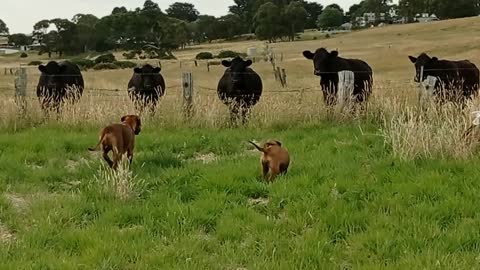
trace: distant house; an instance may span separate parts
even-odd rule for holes
[[[0,48],[4,48],[8,47],[8,37],[2,36],[0,36]]]
[[[351,23],[345,23],[343,24],[342,24],[340,28],[346,30],[351,30],[353,26]]]
[[[422,23],[434,21],[438,21],[439,20],[437,16],[434,14],[423,13],[421,14],[417,14],[414,20]]]
[[[362,17],[356,17],[355,22],[355,23],[357,26],[364,27],[368,25],[374,24],[380,21],[385,21],[386,19],[386,14],[384,13],[379,13],[378,16],[374,13],[370,12],[366,13],[364,13]]]

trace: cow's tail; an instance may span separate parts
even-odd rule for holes
[[[99,140],[96,146],[92,148],[88,148],[88,150],[94,152],[94,151],[98,151],[100,150],[100,146],[104,140],[106,135],[105,133],[101,135]]]
[[[259,146],[255,143],[251,141],[248,142],[253,145],[253,146],[261,152],[265,153],[265,149]]]

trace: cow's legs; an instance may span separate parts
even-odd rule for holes
[[[245,125],[249,119],[251,109],[250,108],[248,105],[242,105],[241,108],[241,112],[242,124]]]
[[[240,107],[238,103],[236,102],[235,102],[230,105],[230,125],[233,126],[237,126],[238,122]]]

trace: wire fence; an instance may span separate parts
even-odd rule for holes
[[[273,95],[295,93],[321,93],[322,89],[317,76],[311,76],[312,86],[300,85],[293,80],[289,85],[282,83],[277,86],[270,85],[262,91],[262,95]],[[13,68],[4,68],[8,72],[7,76],[13,80],[11,82],[7,82],[0,86],[0,96],[15,97],[18,95],[17,80],[27,80],[25,68],[35,68],[31,66],[22,66]],[[96,87],[85,87],[83,91],[83,95],[94,97],[125,97],[128,93],[126,84],[125,88],[113,87],[114,88]],[[412,87],[419,86],[414,81],[414,75],[412,79],[396,80],[383,79],[381,80],[373,80],[373,86],[375,93],[386,89],[390,89]],[[195,95],[217,96],[217,87],[213,87],[196,83],[193,87]],[[184,83],[181,84],[167,85],[166,90],[167,95],[182,93],[181,90],[185,88]],[[32,99],[36,99],[36,85],[31,84],[35,81],[30,80],[30,85],[24,91],[25,98]],[[422,68],[421,73],[425,74],[429,71],[443,71],[447,72],[453,70],[459,71],[462,70],[472,70],[475,68],[439,69],[434,69]],[[371,74],[371,71],[346,71],[353,73],[352,80],[353,85],[354,75],[360,73],[366,73]],[[252,72],[233,72],[228,69],[224,72],[234,74],[252,74]],[[320,72],[320,75],[325,74],[340,74],[337,72]],[[30,79],[35,77],[35,80],[42,75],[29,75]],[[145,76],[152,75],[158,75],[159,73],[141,74]],[[72,75],[54,75],[57,77],[67,76],[72,77]],[[2,73],[0,67],[0,75]],[[21,77],[22,73],[25,77]]]

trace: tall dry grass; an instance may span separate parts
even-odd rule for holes
[[[461,111],[450,104],[440,107],[430,102],[423,103],[423,109],[420,109],[417,98],[417,87],[412,83],[385,80],[375,82],[374,93],[369,103],[367,114],[355,115],[336,111],[333,116],[327,113],[319,87],[291,93],[292,87],[281,92],[268,91],[276,88],[276,82],[267,80],[266,89],[259,103],[254,107],[248,126],[252,128],[285,127],[296,125],[307,125],[333,119],[332,123],[342,121],[373,122],[379,126],[380,133],[395,156],[402,159],[446,157],[461,158],[468,158],[474,153],[475,145],[462,139],[462,135],[471,123],[470,112],[478,107],[478,101],[473,102]],[[65,107],[59,118],[46,119],[41,110],[38,102],[34,96],[29,96],[26,114],[21,117],[18,116],[13,98],[3,99],[0,102],[2,109],[1,128],[14,129],[47,123],[57,123],[63,126],[101,126],[111,122],[118,122],[122,115],[135,113],[132,104],[125,91],[111,92],[101,92],[87,89],[80,102],[73,106]],[[194,116],[186,121],[182,113],[183,106],[180,86],[167,89],[167,94],[160,102],[155,116],[142,115],[145,128],[156,126],[176,128],[180,127],[217,128],[227,127],[229,116],[227,107],[221,103],[215,91],[198,86],[195,91],[194,106]],[[121,85],[111,81],[111,77],[96,77],[97,88],[120,89]],[[205,85],[208,79],[204,78],[198,80]]]

